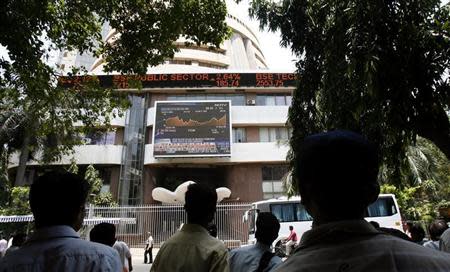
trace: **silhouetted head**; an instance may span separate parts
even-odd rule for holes
[[[214,218],[215,210],[216,212],[217,195],[216,191],[202,184],[194,183],[188,186],[185,196],[185,204],[184,206],[187,213],[187,217],[188,223],[198,224],[203,226],[206,228],[209,222],[211,222]]]
[[[375,147],[360,135],[350,131],[338,130],[329,132],[312,135],[305,138],[301,145],[295,162],[296,166],[296,176],[302,203],[314,219],[315,224],[344,220],[362,219],[367,206],[376,200],[379,193],[379,186],[377,179],[379,165],[377,153]]]
[[[99,243],[110,246],[113,246],[116,240],[116,229],[114,225],[109,223],[100,223],[96,225],[95,225],[93,229],[90,232],[90,241]]]
[[[289,230],[292,231],[294,229],[293,226],[289,226]]]
[[[421,225],[416,223],[413,223],[409,225],[409,229],[408,227],[411,236],[411,240],[416,243],[421,243],[425,237],[425,231]]]
[[[255,238],[256,238],[258,242],[268,245],[271,245],[273,242],[278,236],[279,231],[280,227],[280,224],[278,220],[272,213],[266,212],[262,212],[258,214],[258,215],[256,223],[256,227]]]
[[[39,228],[58,225],[67,225],[72,227],[77,231],[81,228],[85,212],[85,205],[89,190],[89,184],[80,176],[67,172],[53,171],[45,174],[39,177],[31,186],[29,196],[30,206],[34,217],[36,228]]]
[[[430,225],[428,230],[429,230],[431,240],[436,241],[440,239],[440,237],[444,231],[448,229],[448,226],[444,220],[434,220]]]

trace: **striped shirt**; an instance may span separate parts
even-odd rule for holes
[[[319,271],[324,272],[349,271],[431,271],[435,272],[444,271],[450,271],[450,255],[418,245],[378,231],[363,219],[353,221],[342,221],[318,226],[307,232],[302,236],[299,247],[294,254],[282,265],[276,271],[282,272],[289,271]]]

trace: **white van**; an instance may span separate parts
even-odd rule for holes
[[[307,231],[311,229],[312,223],[312,218],[307,212],[304,206],[300,202],[300,197],[293,197],[288,200],[285,196],[280,198],[256,202],[252,204],[252,208],[244,213],[244,221],[249,221],[249,244],[255,243],[256,220],[259,212],[270,212],[276,216],[280,223],[280,229],[278,238],[273,243],[273,247],[279,247],[281,243],[281,239],[285,238],[289,236],[289,226],[293,226],[299,238]],[[380,194],[377,200],[367,208],[365,219],[368,221],[374,221],[378,223],[380,227],[393,228],[403,231],[401,221],[401,217],[397,201],[393,194]]]

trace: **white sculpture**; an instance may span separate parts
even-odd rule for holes
[[[158,187],[152,190],[152,195],[153,199],[161,202],[167,204],[185,204],[185,195],[187,188],[190,184],[195,183],[194,181],[186,181],[177,187],[174,192],[164,188]],[[216,188],[217,198],[217,203],[221,202],[225,198],[230,198],[231,192],[228,188],[224,187]]]

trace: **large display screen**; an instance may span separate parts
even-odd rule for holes
[[[222,100],[210,101],[186,101],[172,102],[160,101],[156,102],[155,111],[155,120],[153,130],[153,144],[154,148],[153,153],[154,157],[200,157],[223,156],[231,156],[231,148],[230,101]]]

